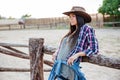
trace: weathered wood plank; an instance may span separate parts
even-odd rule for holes
[[[18,47],[28,47],[28,45],[21,44],[17,44],[5,43],[0,43],[0,46],[5,46]]]
[[[9,46],[1,46],[11,50],[16,52],[17,53],[21,53],[26,55],[28,54],[16,49]]]
[[[56,50],[56,48],[45,46],[44,47],[44,53],[50,55],[52,55]]]
[[[54,63],[50,61],[46,60],[44,60],[44,62],[47,66],[48,65],[52,67]]]
[[[43,38],[35,39],[34,38],[30,38],[29,41],[29,46],[30,60],[30,66],[31,70],[30,68],[31,72],[30,70],[31,74],[31,80],[44,80],[43,67],[43,47],[44,39]]]
[[[0,67],[0,72],[29,72],[30,70],[31,69],[27,69],[23,68],[24,69],[20,68],[22,69],[18,68],[8,68]]]
[[[30,58],[29,55],[25,54],[27,55],[24,54],[13,52],[0,48],[0,53],[1,53],[12,56],[25,59],[29,59]]]
[[[0,67],[0,72],[30,72],[30,69],[24,68],[10,68]],[[51,70],[51,68],[46,68],[48,69],[44,69],[44,72],[50,72]]]
[[[48,69],[44,69],[44,72],[49,72],[53,69],[49,68]]]
[[[99,54],[97,55],[95,55],[89,58],[88,61],[88,62],[99,65],[108,67],[118,69],[120,69],[120,59],[116,59],[116,58],[109,57]]]

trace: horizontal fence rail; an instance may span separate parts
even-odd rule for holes
[[[19,44],[4,43],[0,43],[0,53],[3,54],[9,55],[12,56],[23,59],[27,59],[30,60],[30,69],[20,68],[10,68],[0,67],[0,72],[7,72],[5,71],[10,72],[30,72],[31,74],[31,80],[38,80],[39,77],[39,80],[44,80],[43,73],[43,72],[47,72],[51,71],[51,69],[53,65],[54,64],[53,62],[49,60],[43,59],[44,54],[48,55],[52,55],[56,50],[57,49],[52,47],[46,46],[44,44],[44,39],[42,38],[30,38],[29,41],[29,45]],[[120,69],[120,59],[111,58],[100,54],[96,55],[95,55],[91,57],[84,57],[82,58],[82,62],[87,62],[95,64],[102,66],[111,67],[111,68]],[[25,47],[29,49],[29,54],[22,51],[16,49],[15,47],[19,47],[23,48]],[[47,69],[44,68],[43,64],[45,64],[51,67],[51,68]]]
[[[85,57],[82,58],[82,62],[88,62],[97,64],[110,67],[116,68],[120,69],[120,60],[112,58],[109,58],[103,55],[99,54],[97,55],[95,55],[92,57],[91,58]],[[25,59],[30,59],[29,54],[19,51],[13,52],[7,50],[2,48],[0,48],[0,53],[13,56]],[[1,46],[6,48],[7,47],[28,47],[28,45],[16,44],[4,43],[0,43],[0,47]],[[56,48],[51,47],[47,46],[44,46],[44,54],[51,55],[55,52]],[[47,60],[45,60],[44,63],[48,63],[51,67],[52,65],[54,63]],[[106,64],[109,63],[110,63],[110,65]],[[14,49],[8,48],[12,50]]]

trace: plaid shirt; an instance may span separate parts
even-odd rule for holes
[[[86,56],[90,57],[91,55],[99,53],[98,52],[98,42],[96,38],[94,29],[87,25],[85,25],[81,27],[81,31],[78,38],[78,41],[74,49],[71,51],[69,56],[71,56],[79,52],[83,52],[87,55]]]
[[[87,55],[86,56],[90,57],[91,56],[98,53],[99,48],[98,47],[98,40],[96,38],[95,34],[95,30],[91,27],[87,25],[83,25],[81,28],[81,31],[80,31],[77,43],[74,48],[69,54],[67,58],[68,58],[73,55],[79,52],[83,52]],[[78,58],[77,60],[81,58],[82,57]]]

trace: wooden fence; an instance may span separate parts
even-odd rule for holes
[[[20,29],[24,29],[25,25],[24,24],[20,24],[22,23],[17,19],[0,19],[0,30],[7,30]]]
[[[43,59],[44,54],[52,55],[55,52],[56,48],[45,46],[44,45],[44,39],[42,38],[30,38],[29,41],[29,45],[16,44],[4,43],[0,43],[0,53],[3,54],[4,54],[20,58],[25,59],[30,59],[30,69],[26,69],[14,68],[10,68],[0,67],[0,72],[9,72],[7,71],[12,72],[30,72],[31,74],[31,80],[44,80],[44,75],[43,73],[51,70],[51,68],[49,69],[43,69],[44,66],[42,65],[45,64],[51,67],[53,66],[53,62],[52,62],[48,60]],[[90,58],[86,57],[83,57],[82,62],[88,62],[103,66],[112,67],[110,68],[120,69],[120,61],[119,59],[109,58],[105,56],[98,54],[99,55],[95,55]],[[15,48],[12,47],[28,47],[29,49],[29,54],[26,53],[22,51],[18,50]]]
[[[11,20],[6,21],[8,20],[3,21],[5,20],[0,20],[0,30],[3,30],[6,26],[6,29],[10,29],[8,30],[13,29],[27,29],[38,28],[36,29],[43,28],[51,28],[49,29],[54,28],[65,28],[69,26],[69,18],[67,17],[54,17],[50,18],[30,18],[23,20],[23,21],[22,25],[19,20],[16,19],[16,21],[14,20],[9,21]],[[88,23],[89,25],[93,27],[101,28],[105,25],[104,24],[109,26],[110,25],[114,26],[113,27],[117,25],[115,24],[119,24],[120,26],[120,22],[103,22],[103,15],[98,13],[96,14],[91,14],[92,21],[90,22],[92,23]],[[108,15],[104,16],[107,17],[107,16]]]
[[[25,19],[25,28],[39,28],[37,29],[42,28],[52,28],[63,27],[68,26],[69,22],[68,18],[66,17],[56,17],[52,18],[39,18],[37,19],[33,18],[29,19]]]
[[[60,27],[61,28],[70,26],[69,25],[69,18],[67,17],[54,17],[50,18],[31,18],[25,19],[23,23],[25,24],[19,24],[20,22],[20,20],[15,19],[17,20],[0,20],[0,30],[4,30],[5,29],[9,30],[14,29],[22,29],[35,28],[39,28],[37,29],[42,28],[59,28]],[[103,26],[102,22],[103,24],[103,20],[102,15],[98,14],[91,14],[92,20],[92,22],[90,24],[91,26],[96,27],[102,27]]]

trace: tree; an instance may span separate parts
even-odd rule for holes
[[[120,5],[120,0],[103,0],[103,4],[98,10],[98,12],[104,14],[102,15],[107,15],[114,16],[115,20],[117,18],[115,17],[120,17],[120,10],[119,12]]]
[[[31,15],[27,14],[23,15],[21,18],[23,19],[31,17]]]

